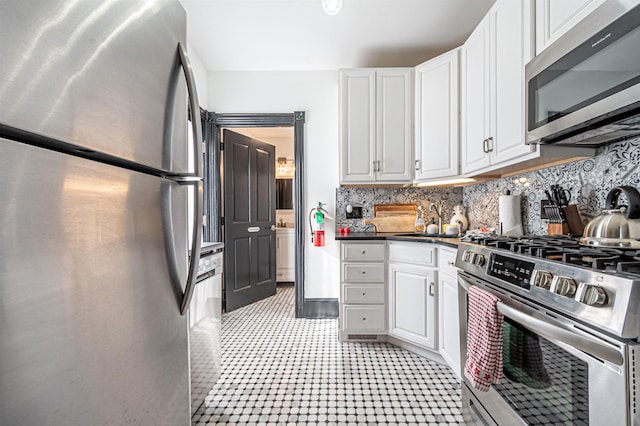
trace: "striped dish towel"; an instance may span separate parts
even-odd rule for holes
[[[475,286],[471,286],[468,292],[468,318],[467,357],[464,370],[464,374],[474,388],[485,392],[489,390],[491,384],[499,384],[502,376],[502,364],[503,316],[497,310],[496,303],[501,299]]]

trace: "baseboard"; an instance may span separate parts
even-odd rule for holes
[[[319,298],[317,299],[304,299],[303,306],[304,318],[338,318],[339,314],[339,304],[338,299],[331,299],[327,298],[325,299]]]

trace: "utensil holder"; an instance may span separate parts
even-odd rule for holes
[[[549,223],[548,226],[548,235],[568,235],[570,234],[569,229],[569,227],[567,223]]]
[[[560,224],[566,221],[564,216],[564,212],[561,210],[560,206],[553,204],[550,204],[543,206],[550,224]]]
[[[582,236],[584,231],[584,226],[576,204],[572,204],[567,206],[563,207],[563,209],[570,232],[572,236]]]

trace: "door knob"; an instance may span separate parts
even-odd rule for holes
[[[276,231],[276,227],[275,225],[271,225],[270,230],[275,232]]]

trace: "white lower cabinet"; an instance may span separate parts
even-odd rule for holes
[[[295,230],[292,228],[276,228],[276,277],[278,282],[291,282],[295,281]]]
[[[355,305],[351,306],[345,305],[343,308],[343,328],[350,333],[380,333],[385,331],[385,312],[384,305]]]
[[[436,349],[436,294],[435,290],[436,284],[436,269],[403,264],[389,264],[389,271],[389,334],[393,336],[429,349]]]
[[[456,250],[444,248],[440,248],[438,259],[439,265],[438,298],[438,331],[439,353],[459,377],[461,376],[460,349],[460,334],[458,300],[458,293],[457,272],[454,265],[456,256]]]
[[[388,335],[396,340],[414,345],[414,350],[428,349],[420,353],[437,352],[460,378],[460,329],[459,324],[457,270],[455,264],[457,252],[455,248],[426,243],[393,241],[386,242],[376,241],[341,241],[340,337],[341,341],[385,341]]]
[[[360,241],[346,242],[342,241],[341,246],[341,263],[340,275],[341,279],[340,294],[340,340],[346,341],[383,340],[386,333],[386,243],[382,241]]]
[[[436,309],[436,291],[437,283],[436,279],[435,258],[436,248],[432,245],[420,243],[402,243],[390,242],[389,247],[389,277],[388,281],[389,293],[388,297],[389,309],[389,335],[432,350],[437,350],[436,327],[437,318]]]

